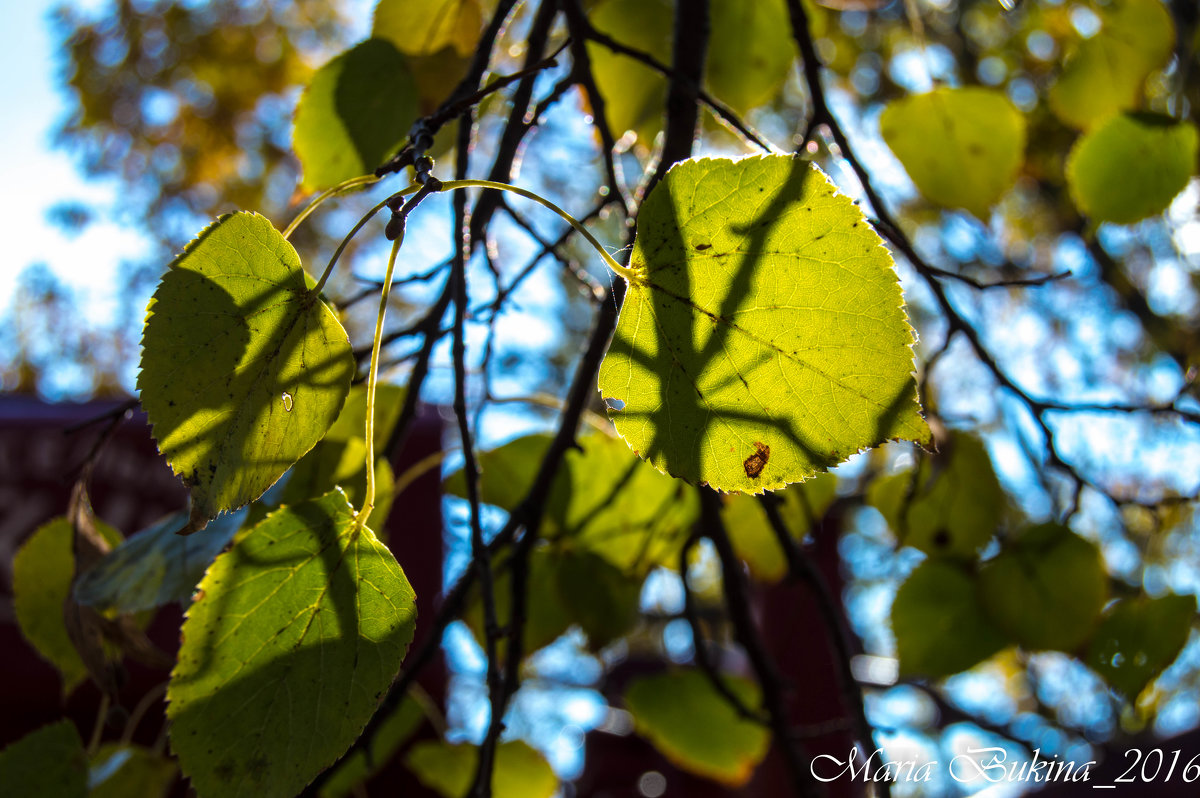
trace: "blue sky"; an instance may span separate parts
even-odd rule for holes
[[[18,274],[28,265],[42,261],[78,292],[80,306],[94,320],[102,320],[110,314],[115,300],[115,270],[122,259],[134,257],[144,251],[145,243],[136,232],[125,230],[101,217],[78,235],[68,235],[47,220],[46,211],[61,200],[80,200],[103,207],[114,202],[116,192],[111,185],[87,181],[77,172],[70,154],[53,149],[51,138],[54,124],[64,113],[67,103],[56,85],[58,45],[53,40],[49,19],[52,4],[46,0],[6,4],[4,25],[0,27],[0,74],[7,76],[0,84],[0,107],[10,109],[0,130],[0,176],[5,184],[0,196],[0,233],[5,243],[5,254],[0,260],[0,313],[9,306]]]

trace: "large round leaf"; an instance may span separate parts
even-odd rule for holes
[[[293,796],[338,758],[359,735],[395,676],[415,629],[415,601],[412,589],[395,559],[368,528],[355,525],[353,511],[341,491],[332,491],[320,499],[278,510],[236,540],[232,549],[218,557],[207,573],[182,628],[183,642],[168,690],[172,747],[200,796]]]
[[[984,613],[972,576],[959,565],[939,560],[927,560],[915,569],[899,588],[891,610],[891,624],[896,643],[900,674],[904,676],[920,675],[935,678],[942,678],[970,668],[1005,647],[1008,641]]]
[[[192,488],[191,530],[199,529],[220,512],[236,509],[259,497],[325,434],[343,404],[355,366],[346,331],[312,288],[295,250],[264,217],[246,212],[224,216],[196,238],[170,266],[150,302],[137,387],[160,448],[173,469]]]
[[[913,340],[891,258],[860,212],[814,165],[784,155],[734,161],[706,159],[677,164],[646,200],[641,210],[625,302],[614,337],[600,370],[599,387],[611,406],[617,430],[635,452],[668,474],[725,491],[761,492],[805,479],[864,449],[891,439],[927,441],[930,433],[918,409],[911,347]]]
[[[905,98],[890,104],[880,118],[881,134],[923,195],[932,202],[950,208],[964,208],[979,218],[986,220],[990,206],[1012,185],[1023,158],[1025,142],[1025,119],[1002,92],[978,87],[962,88],[940,88],[928,93]]]
[[[417,91],[405,57],[389,40],[369,39],[335,58],[318,70],[299,101],[296,112],[293,145],[303,171],[302,187],[310,190],[323,189],[373,170],[403,143],[417,113]]]
[[[675,673],[663,673],[634,679],[625,691],[624,700],[639,733],[648,738],[665,757],[680,768],[731,786],[738,786],[745,783],[766,754],[770,744],[770,736],[764,727],[740,716],[735,708],[715,690],[704,674],[697,670],[685,670]],[[724,679],[728,687],[747,707],[756,707],[760,698],[758,686],[744,679],[726,675]]]
[[[1067,161],[1067,179],[1071,195],[1079,209],[1096,222],[1131,223],[1162,212],[1185,187],[1196,169],[1198,145],[1197,129],[1192,123],[1154,114],[1128,114],[1114,117],[1079,139],[1072,149]]]
[[[1061,75],[1049,92],[1049,106],[1061,120],[1074,127],[1085,129],[1121,111],[1134,108],[1140,100],[1145,79],[1152,70],[1166,63],[1175,45],[1175,28],[1170,13],[1160,0],[1114,0],[1099,10],[1104,25],[1098,34],[1081,42],[1068,57]]]
[[[1196,617],[1197,603],[1195,596],[1166,595],[1159,598],[1140,597],[1118,601],[1107,611],[1089,645],[1086,662],[1112,686],[1130,700],[1136,699],[1143,689],[1175,660],[1186,642]]]
[[[991,619],[1012,639],[1028,649],[1072,652],[1089,638],[1108,596],[1107,578],[1101,553],[1094,544],[1055,524],[1045,524],[1028,530],[997,556],[982,565],[978,578],[980,600]]]

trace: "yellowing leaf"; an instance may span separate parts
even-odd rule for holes
[[[637,133],[643,146],[649,147],[662,126],[663,110],[667,89],[666,79],[662,74],[627,56],[618,54],[598,43],[588,42],[587,49],[590,58],[597,88],[605,100],[607,121],[616,139],[631,130]],[[660,63],[671,64],[671,35],[674,12],[671,0],[602,0],[595,4],[588,16],[591,23],[596,29],[623,44],[654,56]]]
[[[83,798],[87,793],[88,776],[86,756],[77,730],[70,720],[62,720],[34,731],[0,751],[0,785],[7,796],[36,796],[40,798]]]
[[[359,735],[398,671],[415,627],[414,593],[395,559],[368,528],[355,526],[353,511],[340,491],[332,491],[320,499],[279,510],[239,537],[231,550],[219,556],[207,573],[182,628],[182,644],[168,690],[171,742],[181,767],[201,795],[272,797],[296,795],[320,772],[334,763]]]
[[[41,525],[19,548],[13,560],[13,601],[16,618],[22,634],[41,656],[59,670],[62,680],[62,693],[67,695],[87,677],[87,670],[69,636],[64,618],[64,603],[69,595],[75,570],[75,559],[72,546],[74,531],[67,518],[58,518]],[[121,541],[120,533],[105,524],[97,522],[96,526],[110,544],[115,545]]]
[[[430,55],[450,46],[460,56],[472,56],[478,43],[483,25],[483,12],[479,0],[380,0],[375,10],[372,36],[391,42],[402,53],[417,56]]]
[[[765,582],[777,582],[787,575],[788,567],[785,554],[757,499],[744,494],[737,494],[728,498],[722,510],[722,516],[735,554],[745,562],[753,578]],[[798,541],[803,540],[813,526],[825,513],[836,497],[837,477],[832,474],[820,474],[800,484],[790,486],[777,495],[783,500],[779,510],[791,536]]]
[[[417,114],[417,92],[405,58],[390,41],[370,39],[331,60],[316,73],[301,97],[296,111],[293,146],[303,170],[302,187],[307,190],[324,189],[346,180],[372,171],[403,143]]]
[[[927,441],[930,433],[918,409],[911,346],[913,338],[890,256],[857,208],[815,166],[789,156],[765,156],[735,161],[706,159],[676,164],[641,206],[625,304],[598,379],[619,433],[636,453],[663,472],[719,490],[756,493],[806,479],[860,451],[892,439]]]
[[[891,612],[891,623],[896,642],[900,675],[942,678],[970,668],[1005,647],[1008,641],[999,629],[989,620],[980,603],[972,576],[954,563],[928,559],[917,567],[899,588]]]
[[[1072,149],[1067,162],[1067,178],[1071,196],[1080,210],[1095,222],[1132,223],[1164,211],[1185,187],[1196,170],[1198,143],[1197,129],[1192,123],[1154,114],[1127,114],[1114,117],[1081,137]]]
[[[1067,124],[1077,128],[1085,129],[1119,112],[1137,107],[1144,82],[1149,73],[1166,62],[1174,46],[1175,32],[1171,15],[1160,0],[1114,0],[1100,10],[1103,28],[1097,35],[1082,42],[1068,58],[1062,73],[1049,92],[1049,103],[1055,114]]]
[[[144,334],[138,387],[158,444],[173,469],[190,486],[192,502],[190,529],[201,529],[220,512],[236,509],[259,497],[322,437],[340,411],[355,366],[347,335],[329,308],[317,297],[294,249],[262,215],[237,212],[212,224],[169,266],[150,303]]]
[[[636,730],[652,742],[665,757],[681,769],[735,787],[746,783],[766,754],[770,744],[770,735],[764,727],[742,717],[712,686],[705,675],[696,669],[637,678],[630,682],[624,696],[626,707],[633,716]],[[751,681],[726,675],[724,679],[730,689],[747,706],[753,708],[759,704],[759,690]]]
[[[475,746],[465,744],[453,745],[437,741],[426,741],[415,744],[405,759],[406,766],[415,773],[422,784],[448,798],[459,798],[468,792],[477,766],[478,750]],[[558,780],[550,766],[542,756],[523,742],[512,741],[499,744],[496,751],[491,793],[494,798],[550,798],[558,788]]]
[[[1196,616],[1197,604],[1195,596],[1166,595],[1160,598],[1140,597],[1118,601],[1107,611],[1090,643],[1086,659],[1087,664],[1103,676],[1106,681],[1130,700],[1135,700],[1146,686],[1171,664],[1186,643]]]
[[[880,117],[881,134],[923,195],[932,202],[948,208],[964,208],[982,220],[988,219],[988,210],[1013,183],[1023,159],[1025,143],[1025,118],[1002,93],[991,89],[969,87],[965,88],[940,88],[928,93],[908,97],[889,104]]]
[[[1058,650],[1071,653],[1089,638],[1108,597],[1107,577],[1102,555],[1094,544],[1055,524],[1045,524],[1027,530],[996,557],[984,563],[978,575],[980,599],[988,615],[1012,640],[1031,650]]]

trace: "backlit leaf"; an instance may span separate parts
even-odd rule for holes
[[[579,625],[587,636],[589,646],[597,651],[628,632],[638,621],[641,580],[628,575],[603,558],[589,551],[574,551],[566,550],[553,558],[558,597],[572,622]]]
[[[615,53],[601,44],[588,42],[587,48],[597,88],[605,100],[607,121],[615,137],[619,138],[628,131],[635,131],[644,147],[652,146],[656,133],[661,130],[667,83],[662,74],[627,56]],[[602,0],[595,4],[589,13],[589,20],[596,29],[623,44],[654,56],[660,63],[671,64],[671,35],[674,11],[670,0]]]
[[[438,741],[424,741],[413,746],[405,760],[406,765],[423,784],[446,798],[459,798],[468,793],[477,765],[479,748],[466,744],[453,745]],[[539,753],[521,741],[509,741],[497,746],[493,774],[491,795],[495,798],[550,798],[558,788],[558,780],[550,766]]]
[[[1028,649],[1072,652],[1090,637],[1108,596],[1107,578],[1102,555],[1094,544],[1055,524],[1045,524],[1028,529],[996,557],[984,563],[978,575],[981,602],[994,623],[1013,640]]]
[[[310,290],[313,285],[293,248],[264,217],[247,212],[222,217],[196,238],[168,268],[151,301],[144,333],[138,388],[160,449],[174,470],[191,488],[192,508],[189,529],[199,529],[220,512],[236,509],[259,497],[324,435],[343,404],[355,366],[347,335],[329,308]]]
[[[380,0],[375,10],[372,36],[390,41],[401,53],[417,56],[429,55],[450,47],[460,56],[472,55],[478,43],[483,25],[483,11],[479,0]]]
[[[745,562],[754,578],[764,582],[776,582],[786,577],[788,568],[784,552],[757,498],[743,494],[736,494],[727,498],[722,515],[730,541],[737,556]],[[831,474],[821,474],[802,483],[790,486],[777,494],[782,500],[779,510],[791,536],[798,541],[802,540],[825,513],[836,497],[837,477]]]
[[[1164,211],[1184,188],[1196,170],[1198,146],[1197,128],[1192,123],[1154,114],[1127,114],[1114,117],[1080,138],[1072,149],[1067,162],[1067,179],[1072,198],[1080,210],[1095,222],[1131,223]]]
[[[696,669],[636,678],[630,682],[624,696],[625,705],[634,718],[635,729],[652,742],[665,757],[681,769],[735,787],[745,783],[766,754],[770,744],[770,733],[762,726],[739,716],[736,711],[712,686],[705,675]],[[724,679],[731,690],[750,708],[758,707],[759,691],[756,685],[744,679],[726,675]]]
[[[1152,70],[1166,63],[1175,44],[1175,29],[1170,13],[1160,0],[1114,0],[1099,9],[1102,27],[1098,34],[1081,42],[1068,57],[1062,73],[1049,92],[1050,107],[1061,120],[1074,127],[1085,129],[1119,112],[1135,108],[1140,100],[1145,79]]]
[[[352,509],[340,491],[333,491],[320,499],[281,509],[238,537],[232,549],[218,557],[201,582],[198,598],[190,609],[182,629],[183,642],[168,690],[171,743],[183,770],[201,795],[293,796],[341,755],[359,735],[397,672],[414,631],[415,607],[413,591],[393,556],[368,528],[355,527]]]
[[[891,611],[891,623],[896,642],[900,676],[924,676],[937,679],[968,669],[1005,647],[1009,641],[986,615],[980,603],[972,576],[959,565],[939,560],[926,560],[912,572],[898,590]]]
[[[564,467],[556,474],[543,523],[543,535],[572,548],[585,549],[605,558],[622,571],[643,575],[657,564],[675,568],[678,550],[697,513],[695,494],[677,481],[666,477],[631,454],[621,440],[598,432],[579,436],[579,449],[566,452]],[[481,455],[480,501],[511,511],[528,492],[550,441],[550,436],[534,435],[518,438]],[[448,494],[465,498],[465,483],[461,470],[447,477],[443,487]]]
[[[585,549],[605,558],[619,569],[631,574],[644,575],[656,564],[676,568],[678,551],[690,530],[698,511],[695,493],[679,482],[668,478],[634,456],[621,439],[599,432],[579,436],[580,451],[567,452],[566,484],[557,483],[547,506],[547,523],[554,526],[544,532],[548,538],[562,537],[565,546]]]
[[[930,440],[917,400],[911,346],[913,339],[890,255],[855,206],[815,166],[789,156],[765,156],[734,161],[707,159],[676,164],[642,205],[631,265],[632,274],[616,331],[600,371],[599,384],[619,433],[634,451],[663,472],[722,491],[760,492],[811,477],[861,450],[893,439]]]
[[[335,487],[341,487],[352,505],[359,508],[365,497],[366,483],[366,453],[365,436],[366,388],[361,385],[352,389],[340,413],[325,436],[293,468],[276,504],[292,504],[323,495]],[[397,421],[404,402],[405,390],[398,386],[382,384],[376,387],[376,417],[374,426],[376,487],[375,506],[366,523],[373,529],[384,529],[393,498],[394,476],[391,466],[383,455],[387,441]]]
[[[181,512],[170,515],[125,540],[79,578],[74,589],[76,601],[102,611],[136,612],[156,608],[172,602],[186,603],[211,562],[231,540],[243,522],[245,512],[236,512],[217,519],[208,526],[203,535],[182,536],[176,533],[186,525],[187,515]]]
[[[948,208],[964,208],[982,220],[987,220],[989,209],[1012,185],[1023,159],[1025,144],[1025,119],[1002,92],[978,87],[940,88],[928,93],[907,97],[889,104],[880,117],[881,134],[923,195],[932,202]]]
[[[0,751],[0,786],[6,796],[36,796],[40,798],[83,798],[87,793],[87,761],[81,739],[73,723],[68,720],[63,720],[34,731]]]
[[[1166,595],[1160,598],[1139,597],[1117,601],[1104,615],[1090,643],[1086,659],[1087,664],[1103,676],[1108,683],[1130,700],[1135,700],[1145,687],[1175,660],[1186,642],[1196,617],[1197,604],[1195,596]]]
[[[711,7],[712,31],[728,33],[712,37],[706,65],[707,86],[716,97],[741,113],[761,105],[775,97],[786,78],[796,55],[796,49],[784,0],[758,0],[752,3],[741,0],[713,0]]]
[[[933,557],[973,559],[992,538],[1007,509],[1006,496],[995,475],[989,454],[981,440],[965,433],[957,433],[946,443],[941,445],[938,453],[922,459],[915,475],[910,471],[878,479],[872,482],[867,494],[868,501],[880,511],[896,534],[900,544],[914,547]]]
[[[417,115],[417,92],[405,58],[389,40],[370,39],[331,60],[316,73],[301,97],[296,111],[293,146],[303,170],[302,187],[307,190],[319,190],[372,171],[392,154],[404,141]]]
[[[522,650],[525,655],[531,654],[551,643],[570,628],[573,619],[558,594],[558,574],[548,546],[541,546],[530,552],[527,569],[526,585],[527,597],[525,621],[523,625]],[[510,625],[512,584],[508,560],[496,558],[493,563],[494,609],[498,626],[503,630]],[[485,619],[482,597],[477,583],[463,618],[481,647],[486,648]],[[497,647],[497,654],[503,660],[507,643],[502,637]]]
[[[87,670],[69,636],[64,619],[64,603],[70,593],[75,570],[75,559],[72,546],[73,528],[67,518],[57,518],[42,525],[21,545],[13,559],[13,602],[15,615],[22,634],[42,657],[59,670],[62,680],[62,691],[65,696],[86,678]],[[95,526],[112,546],[121,542],[120,533],[98,520]]]
[[[324,780],[319,791],[320,798],[335,798],[355,794],[355,787],[368,779],[389,763],[396,752],[421,726],[425,717],[418,704],[411,697],[406,697],[392,713],[378,725],[365,750],[358,748],[338,762],[328,778]]]

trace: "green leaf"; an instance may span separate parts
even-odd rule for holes
[[[770,735],[765,727],[743,718],[712,686],[705,675],[696,669],[639,677],[631,681],[624,694],[624,703],[634,719],[635,729],[650,741],[672,763],[683,770],[735,787],[746,783],[767,753],[770,743]],[[752,709],[760,703],[759,689],[752,682],[725,674],[724,679],[731,691]]]
[[[895,636],[901,676],[923,676],[938,679],[963,671],[981,662],[1006,646],[1009,642],[986,615],[980,602],[972,576],[959,565],[939,560],[926,560],[912,572],[898,590],[891,611],[892,630]]]
[[[1026,138],[1024,117],[1000,91],[976,87],[940,88],[928,93],[904,98],[889,104],[880,117],[881,134],[923,195],[932,202],[948,208],[964,208],[982,220],[987,220],[989,209],[1013,184],[1023,159]]]
[[[548,538],[561,538],[564,544],[576,549],[585,549],[605,558],[623,572],[642,577],[657,564],[676,569],[679,550],[697,516],[698,500],[694,492],[675,480],[669,479],[634,456],[620,439],[598,432],[579,436],[580,451],[568,452],[565,479],[556,484],[547,506]]]
[[[675,568],[678,550],[696,517],[698,503],[693,492],[634,457],[621,440],[597,431],[579,436],[579,449],[566,452],[564,467],[556,474],[543,523],[543,535],[575,549],[585,549],[600,555],[621,570],[636,575],[644,575],[657,564]],[[480,501],[511,512],[528,491],[552,438],[533,434],[510,442],[480,455]],[[447,494],[465,498],[465,481],[461,470],[446,477],[443,488]]]
[[[88,778],[89,798],[162,798],[174,782],[177,774],[177,766],[173,761],[140,746],[116,744],[102,745],[92,759]]]
[[[369,779],[387,765],[398,750],[420,727],[425,717],[419,705],[407,696],[395,710],[379,724],[376,731],[367,744],[369,751],[357,749],[338,762],[328,778],[324,780],[319,791],[320,798],[342,798],[355,793],[355,787]]]
[[[1098,34],[1082,42],[1068,57],[1062,73],[1049,92],[1049,106],[1064,123],[1084,130],[1119,112],[1135,108],[1141,98],[1144,81],[1151,71],[1165,64],[1175,45],[1175,29],[1170,13],[1160,0],[1115,0],[1100,10],[1102,29]]]
[[[727,498],[721,514],[736,555],[746,563],[755,580],[770,583],[778,582],[786,576],[788,568],[785,555],[757,499],[744,494],[735,494]],[[803,540],[813,526],[825,513],[836,497],[837,477],[831,474],[821,474],[802,483],[790,486],[777,495],[784,501],[778,509],[791,536],[798,541]]]
[[[414,745],[405,760],[406,765],[425,786],[448,798],[460,798],[469,790],[477,765],[478,747],[465,744],[453,745],[438,741],[426,741]],[[511,741],[497,745],[491,795],[495,798],[550,798],[558,789],[558,780],[550,766],[539,753],[521,741]]]
[[[617,430],[635,452],[665,473],[723,491],[761,492],[811,477],[859,451],[896,438],[926,442],[930,435],[917,401],[911,345],[913,340],[891,258],[860,212],[815,166],[789,156],[764,156],[735,161],[708,159],[678,163],[641,206],[627,294],[615,334],[600,371],[599,386],[610,405]]]
[[[529,553],[526,587],[528,594],[522,640],[522,652],[527,656],[553,642],[570,628],[573,619],[564,605],[558,592],[558,574],[548,546],[540,546]],[[494,559],[493,566],[494,607],[498,626],[503,630],[511,625],[511,596],[512,590],[511,573],[508,559]],[[477,582],[463,618],[481,647],[486,648],[485,617],[480,589]],[[507,642],[502,637],[497,646],[497,655],[503,660]]]
[[[294,249],[264,217],[247,212],[224,216],[196,238],[170,266],[151,299],[144,334],[138,388],[160,449],[174,470],[191,488],[192,507],[189,531],[203,528],[217,513],[238,508],[259,497],[325,434],[343,404],[355,366],[346,331],[315,293]]]
[[[1080,138],[1073,147],[1068,157],[1066,174],[1071,195],[1078,208],[1094,222],[1132,223],[1164,211],[1185,187],[1196,170],[1198,143],[1197,129],[1192,123],[1154,114],[1128,114],[1114,117]]]
[[[176,533],[186,525],[187,513],[173,513],[125,540],[79,578],[74,589],[75,600],[101,611],[136,612],[153,609],[174,602],[186,603],[211,562],[232,539],[242,524],[245,513],[239,511],[214,520],[201,535],[184,536]]]
[[[990,617],[1011,639],[1028,649],[1073,652],[1089,638],[1108,598],[1107,576],[1102,555],[1094,544],[1054,523],[1031,527],[996,557],[984,563],[978,577],[981,602]]]
[[[967,560],[974,559],[990,540],[1007,512],[1006,496],[995,475],[988,452],[979,438],[963,433],[957,433],[941,446],[940,453],[922,459],[915,475],[910,471],[874,480],[867,492],[868,502],[879,510],[896,534],[900,544],[914,547],[933,557],[949,557]]]
[[[35,796],[39,798],[83,798],[87,793],[87,762],[81,739],[73,723],[68,720],[62,720],[34,731],[0,751],[0,785],[8,796]]]
[[[415,56],[430,55],[450,47],[460,56],[472,56],[478,43],[483,25],[483,10],[479,0],[381,0],[375,8],[372,36],[391,42],[401,53]]]
[[[232,549],[218,557],[206,574],[182,628],[182,644],[168,690],[171,742],[181,767],[201,795],[293,796],[339,757],[359,735],[398,670],[415,628],[414,594],[396,560],[368,528],[357,526],[344,494],[336,490],[317,500],[279,510],[237,538]]]
[[[581,627],[587,636],[589,647],[597,651],[628,632],[637,624],[642,581],[631,577],[597,554],[586,551],[565,551],[553,558],[553,569],[557,584],[557,594],[570,619]]]
[[[417,115],[417,92],[405,58],[389,40],[369,39],[335,58],[318,70],[301,97],[296,112],[292,144],[303,170],[302,189],[319,190],[372,171],[403,143]]]
[[[617,54],[600,44],[588,42],[587,47],[597,88],[605,102],[605,115],[614,136],[619,139],[628,131],[635,132],[644,148],[651,146],[663,123],[663,109],[667,92],[666,79],[662,74],[625,55]],[[654,56],[662,63],[671,64],[671,36],[674,15],[673,4],[670,0],[599,0],[587,14],[593,27],[623,44]]]
[[[1131,700],[1136,699],[1145,687],[1174,661],[1186,642],[1196,616],[1197,606],[1196,596],[1167,595],[1159,598],[1140,597],[1117,601],[1106,612],[1089,645],[1086,662],[1115,689]]]
[[[276,504],[293,504],[323,495],[335,487],[341,487],[352,505],[359,508],[365,498],[366,482],[366,449],[365,438],[366,388],[360,384],[352,389],[339,415],[324,438],[294,466]],[[405,398],[405,388],[381,383],[376,390],[377,417],[374,428],[376,494],[374,508],[366,523],[373,529],[384,529],[391,505],[395,478],[390,465],[383,454],[388,439],[398,420]]]
[[[511,512],[528,493],[533,484],[539,466],[552,440],[550,435],[535,434],[514,439],[494,449],[481,453],[478,458],[479,468],[479,497],[481,502]],[[465,473],[460,469],[447,476],[442,483],[445,494],[467,499]],[[555,489],[563,477],[556,477]]]
[[[75,568],[72,524],[65,518],[56,518],[42,525],[21,545],[13,559],[13,598],[14,610],[21,632],[42,658],[49,662],[60,672],[64,697],[87,678],[87,670],[68,634],[64,618],[64,603],[70,594]],[[97,520],[96,527],[110,544],[117,545],[121,540],[120,532]]]
[[[784,0],[757,0],[753,3],[742,0],[714,0],[711,7],[711,26],[716,35],[712,37],[706,65],[707,84],[712,94],[736,111],[743,113],[770,101],[777,95],[788,75],[796,54],[789,18]]]

